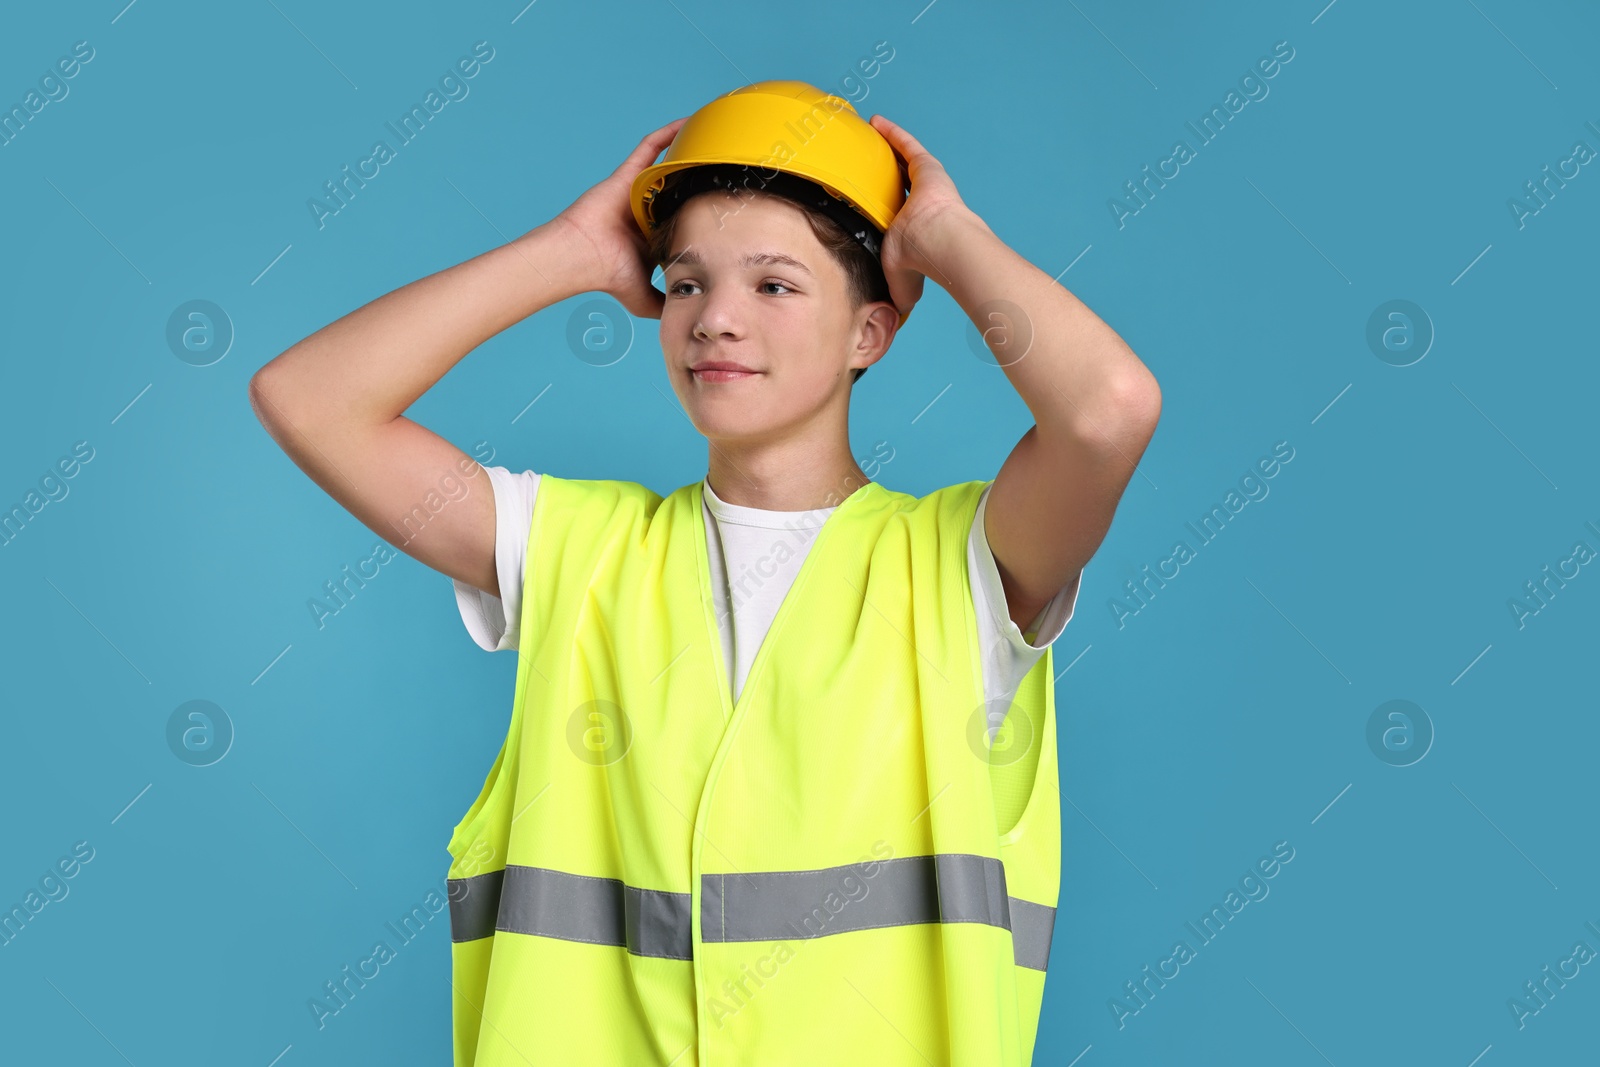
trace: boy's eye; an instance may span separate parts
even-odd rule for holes
[[[688,295],[683,291],[685,287],[699,288],[695,282],[681,281],[668,287],[668,293],[674,295]],[[773,281],[766,281],[759,284],[764,288],[775,287],[786,292],[794,291],[784,283]]]

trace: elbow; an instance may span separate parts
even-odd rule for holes
[[[1085,431],[1092,436],[1100,436],[1114,427],[1114,436],[1121,442],[1147,442],[1153,434],[1160,417],[1162,401],[1160,389],[1153,375],[1141,365],[1130,371],[1120,374],[1110,382]]]
[[[273,364],[269,362],[252,375],[248,384],[248,401],[253,412],[260,423],[270,431],[275,424],[274,418],[279,412],[279,401],[273,397],[274,390],[273,381],[275,376],[272,370]]]
[[[1141,366],[1112,380],[1096,403],[1086,411],[1078,411],[1073,433],[1080,446],[1096,453],[1108,464],[1119,465],[1142,454],[1153,437],[1161,412],[1161,392],[1153,376]]]
[[[1141,363],[1119,376],[1111,388],[1108,403],[1110,419],[1136,433],[1142,432],[1147,438],[1152,435],[1159,420],[1162,404],[1161,390],[1153,374]]]

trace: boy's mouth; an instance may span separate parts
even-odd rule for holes
[[[739,363],[728,361],[704,361],[694,365],[689,369],[694,379],[707,382],[730,382],[743,380],[755,377],[760,373]]]

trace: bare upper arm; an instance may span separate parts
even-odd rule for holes
[[[495,558],[496,514],[492,486],[483,468],[449,441],[403,416],[379,426],[322,424],[308,417],[295,418],[274,395],[267,376],[259,373],[250,381],[250,400],[255,413],[274,440],[312,480],[355,517],[391,545],[441,573],[499,596]]]
[[[1054,595],[1082,570],[1106,536],[1120,498],[1154,432],[1159,410],[1159,394],[1151,403],[1139,397],[1129,399],[1123,414],[1109,412],[1094,416],[1101,432],[1087,437],[1064,431],[1052,434],[1035,425],[1025,433],[996,476],[986,505],[985,530],[1004,587],[1011,619],[1024,631]]]

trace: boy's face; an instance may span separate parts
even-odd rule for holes
[[[887,347],[899,318],[891,303],[877,301],[852,310],[845,271],[817,239],[799,207],[770,196],[716,192],[696,196],[682,208],[664,275],[665,302],[660,321],[660,341],[672,385],[697,429],[710,439],[759,438],[800,428],[832,405],[847,407],[853,369],[874,363]],[[691,368],[707,360],[743,364],[752,374],[696,372]]]

